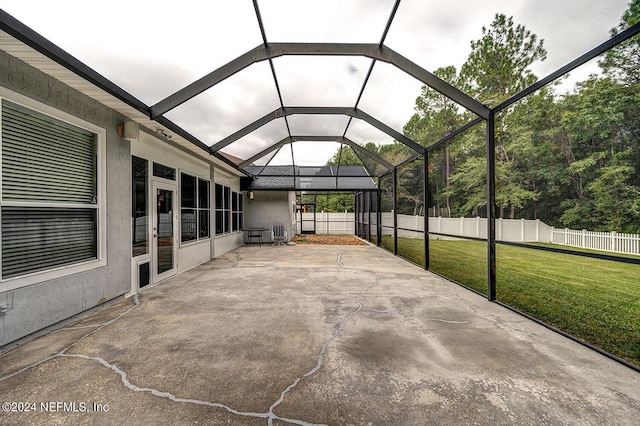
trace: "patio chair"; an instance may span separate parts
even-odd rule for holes
[[[288,234],[284,226],[285,225],[277,224],[272,226],[272,230],[271,234],[273,243],[273,246],[284,246],[288,239]]]

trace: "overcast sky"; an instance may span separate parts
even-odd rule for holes
[[[0,0],[0,7],[147,104],[152,105],[263,42],[251,0],[221,1],[140,1]],[[503,13],[544,39],[549,59],[532,67],[538,77],[544,77],[607,39],[611,28],[617,26],[629,0],[402,0],[385,42],[391,48],[429,71],[452,64],[459,69],[470,53],[470,41],[480,39],[482,27],[490,25],[496,13]],[[393,6],[394,0],[260,0],[259,5],[269,42],[379,42]],[[210,146],[280,106],[269,64],[265,61],[251,66],[165,115]],[[371,61],[360,57],[284,57],[273,60],[285,106],[354,106]],[[377,62],[359,105],[360,109],[400,131],[411,115],[422,84],[390,65]],[[228,147],[228,152],[246,158],[287,136],[285,121],[280,118]],[[348,121],[344,116],[291,116],[288,120],[292,135],[343,135]],[[331,143],[314,144],[296,143],[293,148],[296,163],[316,165],[325,163],[339,145]],[[356,142],[390,143],[392,138],[359,120],[353,120],[346,135]],[[565,89],[598,69],[594,63],[573,72]],[[291,150],[284,147],[271,164],[291,163]]]

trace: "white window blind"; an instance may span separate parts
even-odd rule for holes
[[[55,267],[72,264],[82,261],[96,258],[96,210],[92,209],[34,208],[14,207],[2,207],[2,275],[4,279],[30,273],[47,270]]]
[[[53,118],[3,99],[2,112],[2,196],[4,200],[38,201],[89,204],[96,202],[96,137],[94,133]]]
[[[2,207],[1,211],[2,247],[2,279],[9,278],[97,258],[97,134],[4,99],[2,103]]]

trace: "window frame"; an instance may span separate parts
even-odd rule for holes
[[[214,232],[216,237],[220,236],[225,235],[224,230],[224,208],[223,210],[224,202],[224,185],[219,183],[215,183],[214,190],[214,196],[215,204],[214,209],[215,221]],[[223,219],[219,221],[219,215]],[[220,232],[217,230],[220,229]]]
[[[197,189],[196,193],[197,219],[198,223],[197,230],[197,241],[211,240],[211,181],[203,178],[197,177],[196,180],[196,185]],[[201,213],[207,212],[207,236],[201,236],[202,231],[201,222]],[[201,191],[200,193],[202,183],[206,183],[206,196],[207,206],[202,206],[200,202],[204,200],[201,197]]]
[[[0,293],[30,285],[96,269],[107,265],[106,208],[106,147],[107,133],[106,129],[38,101],[4,88],[0,86],[0,109],[2,98],[57,120],[93,133],[96,135],[96,203],[92,204],[67,203],[63,202],[23,201],[2,200],[2,182],[0,178],[0,207],[49,208],[96,209],[96,258],[67,265],[55,266],[49,269],[27,273],[23,275],[8,278],[0,277]],[[0,137],[0,163],[2,152],[2,142]],[[3,127],[0,121],[0,133]],[[2,236],[0,233],[0,248]],[[0,267],[2,259],[0,255]]]
[[[131,154],[131,168],[132,174],[131,178],[132,190],[132,207],[131,211],[132,229],[132,258],[146,257],[150,255],[151,251],[150,225],[151,215],[151,205],[149,201],[151,182],[152,168],[150,159]],[[145,240],[144,252],[136,253],[134,242],[135,242],[135,234],[136,230],[134,225],[136,220],[135,213],[136,203],[135,198],[137,194],[135,186],[136,182],[133,173],[134,158],[144,161],[146,164],[146,172],[144,184],[145,210],[147,221],[145,229],[146,241]]]
[[[215,207],[214,205],[215,222],[214,227],[215,237],[221,237],[242,232],[244,227],[244,201],[242,192],[233,190],[230,186],[215,181],[214,192]],[[235,225],[236,214],[240,222],[237,230]],[[221,188],[222,193],[219,196],[218,188]],[[219,218],[222,218],[222,223],[220,223]],[[234,211],[234,203],[237,209]],[[221,231],[217,232],[219,228]],[[219,202],[221,199],[222,203]]]
[[[211,239],[211,197],[210,192],[211,184],[210,180],[201,177],[183,170],[179,171],[180,187],[180,201],[179,205],[180,215],[180,246],[184,246],[193,244]],[[183,226],[182,215],[183,210],[193,211],[195,218],[195,238],[187,240],[183,240]],[[183,189],[184,175],[194,180],[193,206],[183,206]],[[208,232],[208,236],[201,236],[201,228],[200,212],[209,212],[209,217],[207,226]],[[201,193],[200,195],[201,185],[203,182],[207,184],[208,191],[207,189],[206,199],[208,202],[208,207],[201,207]]]
[[[242,232],[244,228],[244,206],[243,193],[241,192],[232,191],[232,232]]]

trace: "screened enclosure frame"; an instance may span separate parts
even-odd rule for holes
[[[368,170],[371,177],[392,179],[394,254],[398,253],[397,192],[397,168],[423,157],[423,198],[426,207],[428,199],[428,158],[432,151],[483,121],[486,127],[486,227],[487,299],[501,304],[496,298],[496,243],[507,244],[496,240],[495,222],[496,218],[496,115],[527,96],[552,83],[574,70],[640,33],[640,22],[619,33],[516,94],[492,109],[386,46],[385,40],[400,3],[396,0],[388,18],[379,43],[271,43],[267,38],[257,0],[252,0],[263,43],[156,103],[148,106],[0,9],[0,29],[56,62],[129,106],[184,138],[207,155],[214,156],[242,174],[251,177],[258,175],[247,172],[246,167],[286,145],[301,141],[331,141],[352,147],[358,156],[362,155],[384,166],[385,170],[377,175]],[[388,63],[451,100],[477,117],[429,146],[423,146],[360,109],[359,105],[376,62]],[[254,64],[265,61],[269,63],[280,106],[252,123],[209,146],[167,118],[165,114]],[[354,106],[305,107],[286,105],[283,101],[278,78],[273,63],[273,59],[285,56],[357,56],[371,59],[371,63]],[[414,154],[395,165],[345,137],[354,118],[359,119],[380,130],[412,150]],[[277,119],[284,119],[288,135],[281,140],[271,141],[256,154],[238,164],[221,154],[222,149]],[[343,136],[295,135],[291,131],[287,117],[298,114],[343,115],[349,117]],[[364,215],[368,217],[366,235],[372,236],[372,213],[376,216],[375,231],[378,246],[381,239],[380,206],[382,191],[379,186],[374,198],[369,191],[356,196],[356,229],[364,232]],[[640,264],[640,259],[525,245],[526,247],[629,263]],[[424,214],[424,242],[425,268],[429,270],[429,236],[428,215]],[[638,369],[623,360],[617,359],[633,368]],[[603,353],[598,347],[591,348]]]
[[[32,30],[5,12],[0,10],[0,29],[11,35],[90,82],[183,137],[193,144],[219,159],[241,171],[243,169],[218,152],[223,148],[275,119],[281,118],[285,120],[289,138],[295,137],[290,130],[287,117],[294,114],[346,115],[350,118],[342,136],[345,137],[353,118],[358,118],[377,128],[415,151],[414,155],[405,161],[411,161],[470,127],[464,126],[432,145],[424,147],[358,108],[376,61],[387,63],[406,73],[430,88],[440,93],[477,116],[473,124],[483,121],[491,122],[495,114],[619,44],[640,33],[640,24],[636,24],[589,51],[493,108],[487,106],[386,46],[384,43],[401,1],[396,0],[388,18],[379,43],[270,43],[267,38],[257,0],[252,0],[263,43],[151,106],[146,105]],[[268,60],[280,103],[280,107],[211,146],[207,145],[168,119],[165,114],[192,98],[202,93],[251,65]],[[289,56],[362,56],[372,60],[354,107],[306,107],[286,106],[283,102],[278,79],[273,63],[274,57]],[[275,140],[264,151],[272,152],[271,147],[283,143]],[[387,169],[381,175],[390,172],[386,164]]]

